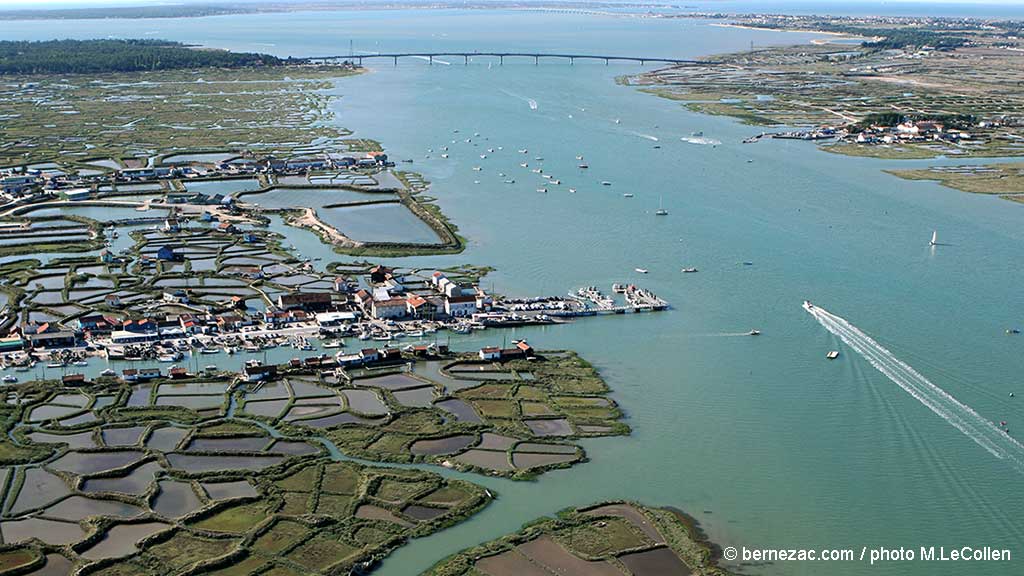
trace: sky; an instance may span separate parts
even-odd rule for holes
[[[19,8],[67,8],[113,6],[148,6],[191,3],[207,4],[228,3],[235,4],[254,0],[0,0],[0,9]],[[798,0],[792,3],[804,6],[820,6],[823,11],[827,11],[829,6],[862,4],[870,6],[902,5],[951,4],[978,6],[1012,6],[1017,5],[1024,6],[1024,0],[867,0],[863,1],[853,0]],[[683,5],[700,9],[713,10],[716,4],[729,5],[737,2],[717,2],[713,0],[646,0],[655,3]],[[742,2],[747,9],[758,2]],[[771,10],[768,6],[777,4],[777,2],[765,2],[767,12]],[[645,0],[621,0],[638,2]],[[262,0],[266,1],[283,1],[281,0]]]

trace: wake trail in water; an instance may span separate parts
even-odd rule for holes
[[[805,302],[803,307],[826,329],[837,336],[848,346],[867,360],[870,364],[920,402],[997,458],[1007,461],[1024,474],[1024,446],[990,421],[930,381],[911,367],[894,356],[890,351],[846,320],[819,307]]]
[[[634,135],[638,137],[657,142],[659,139],[658,137],[651,135],[637,132],[633,132]]]
[[[506,89],[503,89],[500,91],[507,95],[518,99],[526,102],[531,110],[538,110],[538,104],[536,100],[532,98],[530,98],[517,94]]]

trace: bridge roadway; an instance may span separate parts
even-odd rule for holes
[[[541,58],[554,59],[567,59],[572,65],[577,59],[604,60],[606,65],[613,61],[639,62],[642,66],[647,63],[670,64],[674,65],[683,64],[705,64],[698,60],[638,56],[625,56],[582,54],[554,53],[504,52],[407,52],[405,53],[383,53],[342,56],[332,56],[310,57],[305,60],[322,62],[344,60],[358,62],[361,66],[364,59],[383,58],[391,58],[396,66],[399,58],[413,57],[418,58],[426,58],[431,65],[435,57],[464,58],[464,62],[467,66],[470,58],[482,56],[498,58],[500,66],[506,57],[533,58],[536,66]]]

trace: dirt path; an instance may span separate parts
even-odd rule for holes
[[[293,225],[318,231],[333,244],[348,248],[354,248],[363,246],[362,242],[356,241],[346,236],[336,229],[326,224],[319,220],[314,209],[308,207],[303,209],[303,214],[293,220]]]

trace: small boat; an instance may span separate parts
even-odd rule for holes
[[[647,274],[648,272],[648,270],[644,268],[635,268],[635,271],[641,274]]]
[[[560,185],[560,180],[556,179],[554,179],[550,182],[555,185]]]
[[[681,269],[681,272],[686,273],[695,273],[699,270],[695,267],[686,267]]]
[[[218,371],[218,367],[215,365],[208,365],[204,367],[204,372],[209,373],[207,374],[215,373]]]
[[[485,154],[481,154],[480,157],[482,159],[486,159],[487,157],[487,155]]]
[[[695,131],[697,132],[692,132],[691,135],[693,137],[703,137],[704,135],[703,131]]]
[[[600,183],[604,186],[611,186],[611,182],[609,181],[603,181]]]
[[[620,119],[616,118],[615,120],[614,118],[614,123],[616,124],[620,124]]]
[[[3,376],[2,380],[4,384],[5,383],[15,383],[19,380],[16,376],[8,374],[8,375]]]
[[[200,353],[203,354],[216,354],[220,351],[219,350],[215,348],[205,347],[200,349]]]
[[[71,363],[74,365],[77,366],[88,366],[88,362],[84,360],[77,360]]]
[[[539,193],[547,193],[547,189],[545,188],[538,188],[536,191]]]
[[[1019,334],[1021,333],[1020,329],[1014,328],[1010,328],[1006,330],[1007,335],[1008,334]]]
[[[569,193],[576,193],[577,190],[574,188],[570,188],[568,189]]]
[[[583,169],[587,169],[589,168],[588,164],[580,164],[579,163],[578,168]]]
[[[544,159],[543,157],[539,156],[538,156],[533,159],[536,161],[543,161]]]
[[[47,368],[64,368],[67,364],[55,362],[51,362],[46,365]]]
[[[172,355],[162,355],[158,357],[158,361],[164,363],[168,363],[175,362],[176,360],[174,356]]]
[[[524,154],[528,153],[528,150],[526,149],[519,149],[518,152],[522,154]]]
[[[751,329],[747,334],[751,336],[757,336],[761,334],[761,333],[759,330],[755,329]]]
[[[342,345],[340,341],[330,341],[323,343],[322,347],[327,349],[334,348],[338,348]]]
[[[661,216],[668,215],[668,211],[662,207],[662,204],[661,197],[659,197],[659,207],[657,211],[656,210],[655,215]]]
[[[441,154],[441,157],[446,159],[450,157],[449,156],[448,154]]]
[[[509,179],[504,181],[505,184],[514,184],[515,182],[515,180],[513,179]]]
[[[482,169],[482,167],[478,166],[474,166],[472,169],[475,171],[481,171]]]
[[[116,375],[116,371],[110,368],[107,368],[100,372],[100,376],[105,377],[111,377]]]
[[[833,351],[828,352],[826,356],[827,359],[832,360],[838,358],[839,354],[839,352],[835,350],[831,350]]]
[[[520,164],[521,167],[526,168],[530,165],[529,164],[525,162],[524,162]]]
[[[633,198],[635,194],[631,193],[625,193],[624,192],[623,197],[628,198]]]
[[[494,153],[495,150],[492,148],[488,148],[487,151],[489,153]]]
[[[583,156],[581,155],[577,155],[576,158],[576,160],[583,160]]]
[[[930,246],[934,246],[938,245],[937,238],[937,231],[933,231],[933,234],[929,243]]]

